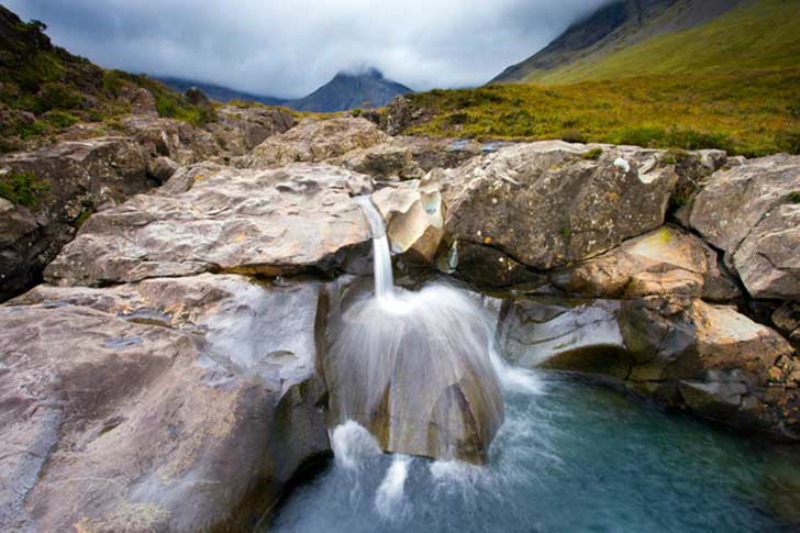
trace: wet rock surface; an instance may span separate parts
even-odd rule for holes
[[[0,457],[0,523],[5,529],[36,530],[236,530],[254,527],[300,465],[329,448],[323,414],[349,394],[352,377],[326,368],[327,382],[315,374],[319,350],[330,348],[341,312],[357,304],[352,291],[320,287],[341,273],[370,274],[370,233],[355,196],[369,195],[387,223],[390,248],[400,259],[492,291],[492,306],[503,352],[516,364],[602,376],[657,401],[731,426],[795,440],[800,438],[800,361],[798,354],[799,162],[788,155],[749,161],[712,150],[678,157],[658,150],[545,142],[513,145],[389,136],[370,121],[348,117],[294,120],[286,111],[228,106],[215,109],[218,121],[203,128],[156,117],[144,94],[136,104],[139,115],[121,121],[119,135],[97,137],[100,125],[76,128],[53,146],[0,158],[0,172],[30,172],[50,187],[35,208],[0,200],[0,300],[40,282],[44,266],[48,283],[0,307],[0,430],[10,452]],[[479,407],[486,392],[470,385],[468,368],[433,382],[435,391],[414,398],[426,413],[436,412],[432,442],[411,431],[389,436],[386,407],[363,415],[385,450],[477,461],[497,428]],[[420,120],[398,100],[389,130]],[[417,350],[441,353],[429,327],[430,344],[412,336],[402,341]],[[403,394],[423,390],[410,379],[391,389]],[[445,416],[453,404],[474,419]],[[684,206],[667,215],[670,199]],[[284,280],[293,276],[316,277],[317,281]],[[272,280],[270,285],[253,284],[253,277]]]

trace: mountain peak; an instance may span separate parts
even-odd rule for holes
[[[364,67],[359,69],[340,72],[330,81],[305,98],[289,103],[288,106],[300,111],[327,112],[343,111],[356,108],[375,108],[384,106],[397,96],[413,92],[411,89],[401,84],[385,78],[381,71],[373,67]]]
[[[334,78],[367,78],[375,80],[384,80],[385,78],[382,72],[378,69],[374,67],[361,67],[357,69],[339,71]]]

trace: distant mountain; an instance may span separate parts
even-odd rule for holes
[[[235,100],[254,101],[273,106],[285,106],[299,111],[314,112],[337,112],[360,108],[375,108],[384,106],[397,96],[414,92],[409,88],[399,83],[386,79],[381,72],[375,69],[369,69],[356,73],[340,72],[332,80],[304,98],[293,100],[278,98],[239,91],[222,86],[174,77],[152,77],[168,87],[182,93],[192,87],[198,88],[211,99],[224,102]]]
[[[290,102],[286,105],[298,111],[321,112],[332,112],[343,111],[358,108],[374,108],[381,107],[387,104],[397,96],[414,92],[411,89],[399,83],[386,79],[381,72],[375,69],[368,69],[359,73],[350,73],[342,72],[336,75],[332,80],[304,98]]]
[[[234,100],[255,101],[271,106],[278,106],[286,104],[288,100],[274,97],[249,93],[214,84],[199,82],[182,78],[151,76],[166,86],[181,93],[185,93],[186,90],[193,87],[200,89],[203,93],[211,99],[223,102],[228,102]]]
[[[735,29],[725,35],[725,28],[721,28],[713,36],[703,35],[703,30],[720,21],[725,26],[745,11],[751,20],[763,20],[770,10],[777,7],[786,11],[785,15],[791,15],[800,5],[796,0],[643,0],[618,0],[603,6],[586,18],[574,24],[546,47],[528,59],[507,69],[492,81],[497,82],[546,82],[559,83],[657,73],[671,73],[675,65],[708,54],[715,49],[722,51],[739,41],[753,47],[750,32],[743,33]],[[668,43],[656,52],[639,56],[638,51],[659,42]],[[686,55],[670,63],[678,52]],[[775,28],[764,28],[761,32],[772,33]],[[737,61],[737,56],[731,55],[729,61]]]

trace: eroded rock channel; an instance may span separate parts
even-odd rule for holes
[[[800,158],[779,155],[758,160],[730,159],[720,151],[676,154],[641,148],[542,142],[499,147],[388,136],[367,120],[346,118],[291,124],[279,117],[257,117],[230,124],[233,138],[225,150],[196,132],[169,131],[174,125],[130,125],[136,138],[65,142],[45,151],[3,158],[0,166],[53,165],[69,170],[68,191],[47,213],[32,214],[20,206],[0,204],[1,243],[9,294],[24,286],[44,264],[43,283],[0,306],[0,425],[5,453],[0,456],[0,525],[17,530],[239,530],[267,524],[284,489],[300,467],[331,453],[332,403],[346,383],[325,366],[325,356],[337,340],[336,320],[372,288],[372,234],[356,197],[368,196],[382,216],[399,284],[415,289],[435,278],[482,304],[499,353],[515,366],[588,374],[672,408],[742,430],[790,442],[800,438],[800,360],[796,351],[800,294],[800,207],[793,194],[800,189]],[[389,437],[376,436],[386,450],[448,458],[442,448],[415,433],[413,446],[393,448]],[[454,404],[480,397],[473,382],[445,389]],[[85,195],[93,213],[72,236],[79,213],[69,206]],[[154,175],[165,184],[145,193]],[[441,407],[430,397],[418,409]],[[487,432],[487,448],[496,428],[486,423]]]

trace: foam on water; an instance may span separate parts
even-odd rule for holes
[[[404,489],[411,461],[410,457],[402,455],[395,455],[394,459],[377,491],[375,499],[375,506],[378,513],[383,519],[400,519],[404,513]]]

